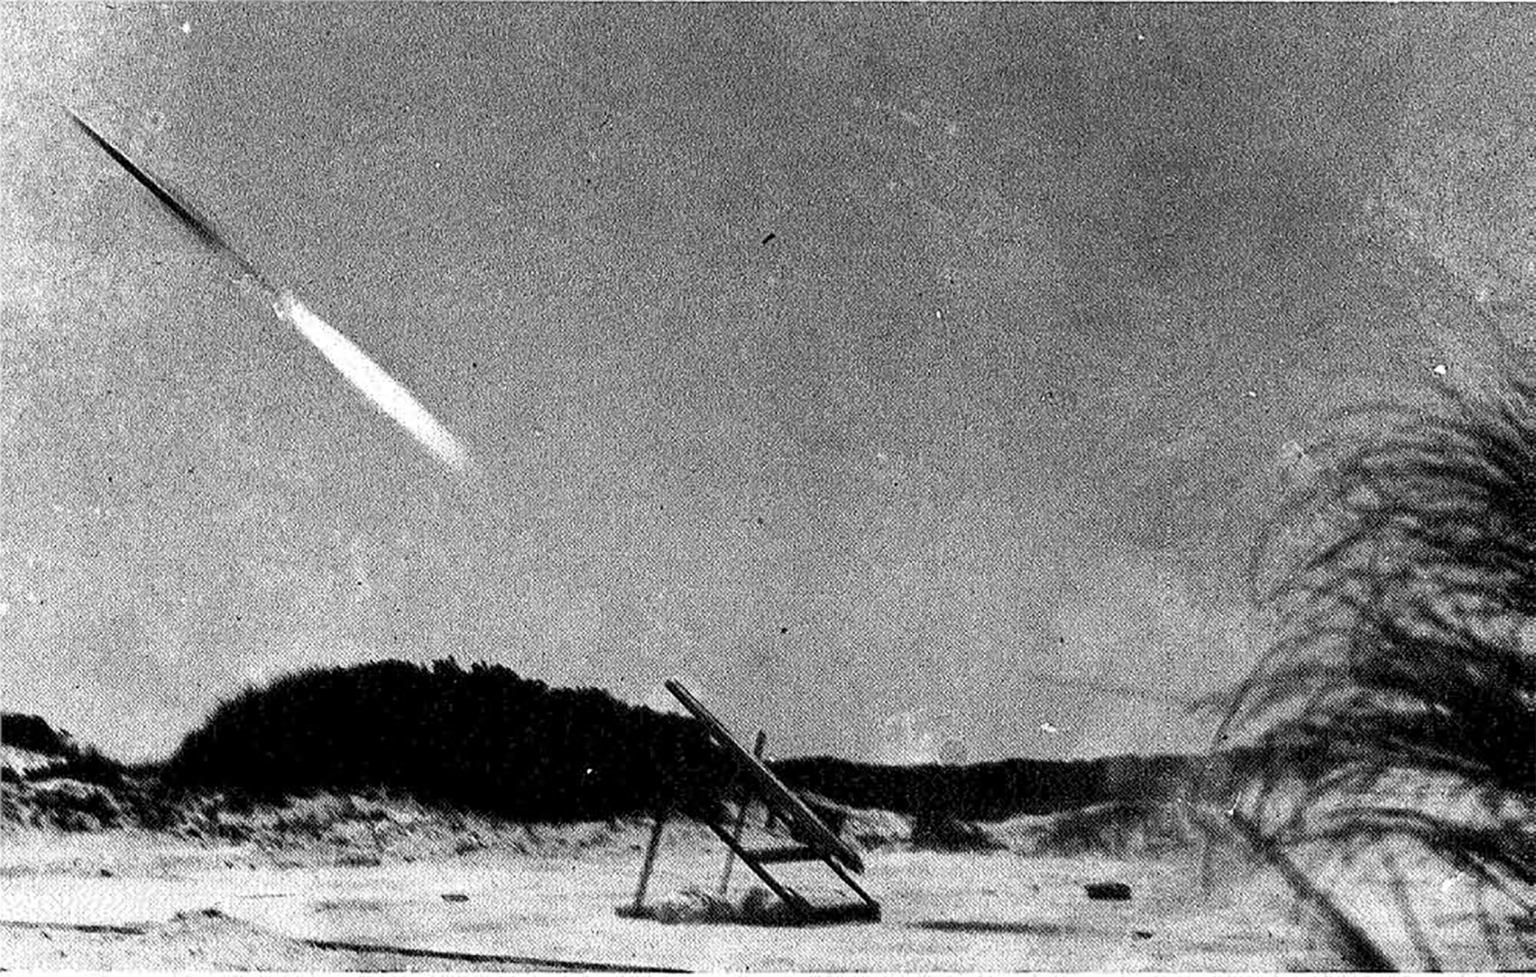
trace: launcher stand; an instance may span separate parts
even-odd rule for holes
[[[730,849],[720,884],[722,896],[728,883],[733,857],[738,858],[804,923],[879,921],[881,913],[879,903],[857,884],[850,873],[863,874],[863,860],[760,760],[766,736],[759,732],[754,752],[749,752],[738,743],[728,730],[678,679],[666,680],[665,687],[695,716],[737,765],[736,776],[720,793],[725,801],[738,784],[746,786],[732,830],[712,819],[698,819]],[[773,876],[766,866],[770,864],[821,860],[861,902],[818,907]],[[794,844],[779,847],[752,849],[742,845],[740,839],[748,808],[755,800],[765,804],[770,822],[778,821],[787,828]],[[658,811],[630,913],[640,915],[668,814]]]

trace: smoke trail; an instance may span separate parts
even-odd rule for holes
[[[458,441],[409,392],[369,358],[362,350],[306,307],[290,292],[283,290],[272,304],[278,317],[292,324],[326,359],[333,367],[383,413],[399,424],[425,448],[454,470],[463,471],[466,465],[466,453]]]

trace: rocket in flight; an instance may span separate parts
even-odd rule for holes
[[[468,467],[468,455],[459,441],[403,386],[382,369],[363,350],[301,303],[291,292],[274,284],[244,255],[235,249],[220,233],[212,221],[192,206],[187,200],[134,161],[71,110],[64,110],[81,130],[151,194],[220,259],[232,264],[237,277],[247,278],[270,296],[274,312],[281,320],[293,326],[316,350],[376,408],[402,426],[414,439],[450,469],[460,473]]]

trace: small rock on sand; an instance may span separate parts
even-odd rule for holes
[[[1089,899],[1094,900],[1121,901],[1129,900],[1132,895],[1131,887],[1124,882],[1102,881],[1085,884],[1084,888]]]

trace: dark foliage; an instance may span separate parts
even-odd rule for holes
[[[43,718],[32,714],[5,712],[0,714],[0,731],[4,745],[18,748],[49,756],[72,757],[79,753],[79,748],[68,733],[53,727]]]
[[[110,787],[122,786],[128,768],[88,745],[77,753],[41,769],[30,772],[25,778],[30,782],[41,782],[49,780],[66,779]]]
[[[598,820],[674,807],[688,812],[713,810],[712,793],[725,782],[726,762],[697,721],[624,704],[600,689],[556,689],[497,665],[476,664],[467,670],[447,659],[425,666],[398,661],[309,670],[282,677],[263,689],[251,689],[220,705],[200,729],[190,733],[162,770],[163,781],[175,788],[220,788],[269,799],[308,792],[383,788],[408,793],[427,803],[449,804],[528,822]]]
[[[1352,412],[1351,420],[1376,423],[1319,446],[1316,454],[1327,462],[1319,478],[1294,490],[1255,549],[1251,574],[1256,602],[1272,614],[1276,640],[1240,691],[1220,733],[1219,749],[1243,740],[1253,745],[1242,811],[1266,843],[1296,852],[1310,847],[1349,859],[1385,843],[1409,841],[1470,878],[1486,893],[1501,892],[1530,911],[1536,866],[1536,658],[1522,646],[1518,628],[1536,614],[1536,387],[1510,380],[1501,395],[1484,402],[1442,388],[1438,403],[1423,409],[1373,407]],[[1421,927],[1410,921],[1421,960],[1438,960]],[[1497,952],[1500,929],[1484,916],[1484,934]]]
[[[1156,802],[1192,769],[1192,761],[1181,756],[1115,757],[1083,761],[1051,761],[1016,759],[961,765],[934,764],[895,766],[861,763],[830,757],[816,757],[780,760],[772,767],[789,786],[812,792],[849,807],[887,810],[943,823],[948,820],[999,821],[1019,816],[1055,813],[1113,801],[1131,800]]]

